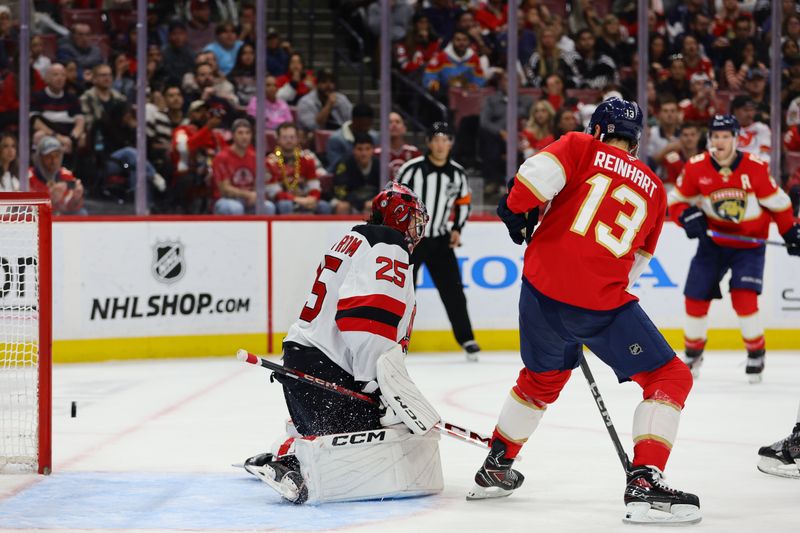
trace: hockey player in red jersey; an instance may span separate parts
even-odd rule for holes
[[[707,230],[744,237],[767,239],[771,220],[775,221],[791,255],[800,255],[800,226],[794,223],[790,200],[769,175],[767,164],[753,155],[736,150],[736,140],[739,129],[738,121],[732,115],[716,115],[710,123],[709,150],[692,158],[686,165],[669,197],[670,217],[684,228],[688,237],[699,239],[697,252],[691,263],[684,292],[687,317],[684,333],[686,362],[697,378],[707,338],[707,316],[711,300],[721,298],[720,281],[727,271],[731,270],[730,291],[733,307],[739,318],[742,337],[748,354],[746,372],[750,383],[760,383],[765,364],[765,337],[758,313],[758,296],[762,290],[765,253],[764,244],[707,236]]]
[[[287,427],[287,438],[278,439],[271,452],[257,455],[245,461],[245,469],[275,489],[284,498],[295,503],[344,501],[430,494],[441,491],[443,483],[438,448],[438,434],[426,431],[440,419],[413,385],[405,369],[402,345],[410,335],[415,305],[409,255],[423,235],[428,218],[424,205],[408,187],[392,183],[374,198],[370,222],[354,227],[328,249],[320,263],[307,301],[283,342],[283,365],[349,389],[376,395],[387,406],[385,411],[370,403],[364,403],[275,374],[274,378],[282,383],[292,424]],[[403,415],[408,405],[422,406],[432,419],[420,427]],[[380,475],[363,463],[381,464]]]
[[[515,457],[537,426],[549,404],[555,402],[574,369],[580,364],[584,345],[614,370],[620,382],[633,381],[643,388],[643,400],[636,409],[633,422],[634,454],[624,493],[628,523],[647,523],[660,520],[655,514],[663,513],[662,522],[693,523],[701,520],[698,496],[667,487],[661,475],[676,437],[681,411],[692,385],[692,376],[638,304],[637,297],[628,291],[653,254],[666,213],[666,194],[661,180],[635,156],[642,128],[642,113],[637,104],[613,98],[599,104],[590,121],[589,133],[569,133],[523,163],[497,210],[515,243],[530,239],[525,254],[519,313],[521,354],[524,366],[502,409],[491,442],[491,451],[475,477],[476,485],[466,498],[479,499],[506,496],[522,484],[523,475],[511,468]],[[539,211],[549,202],[540,226],[529,239]]]

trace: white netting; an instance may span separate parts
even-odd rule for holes
[[[36,471],[38,459],[38,341],[39,324],[38,293],[39,288],[38,249],[38,206],[0,205],[0,472]]]

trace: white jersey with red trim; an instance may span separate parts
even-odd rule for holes
[[[768,126],[760,122],[755,122],[748,126],[741,128],[737,140],[737,150],[764,158],[768,161],[771,148],[771,131]]]
[[[402,233],[387,226],[366,224],[356,226],[333,245],[325,254],[318,268],[311,292],[300,314],[300,319],[290,326],[285,341],[316,348],[360,382],[376,379],[376,364],[378,357],[410,334],[415,301],[410,255]]]

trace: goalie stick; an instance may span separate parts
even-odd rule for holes
[[[605,425],[616,451],[624,470],[627,475],[631,468],[630,461],[619,439],[607,408],[606,408],[602,397],[584,355],[581,359],[580,365],[596,404],[604,421]]]
[[[380,404],[378,400],[373,397],[321,379],[298,370],[288,368],[251,353],[241,348],[236,354],[239,361],[266,368],[283,375],[322,389],[372,404]],[[436,430],[445,435],[467,443],[485,450],[489,448],[490,437],[466,428],[460,427],[443,420],[434,426]]]

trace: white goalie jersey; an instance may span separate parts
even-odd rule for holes
[[[317,269],[317,275],[298,321],[291,325],[285,341],[316,348],[359,381],[369,381],[377,378],[376,363],[379,356],[389,350],[409,334],[415,305],[412,268],[407,246],[401,233],[387,226],[364,224],[355,227],[327,251]]]

